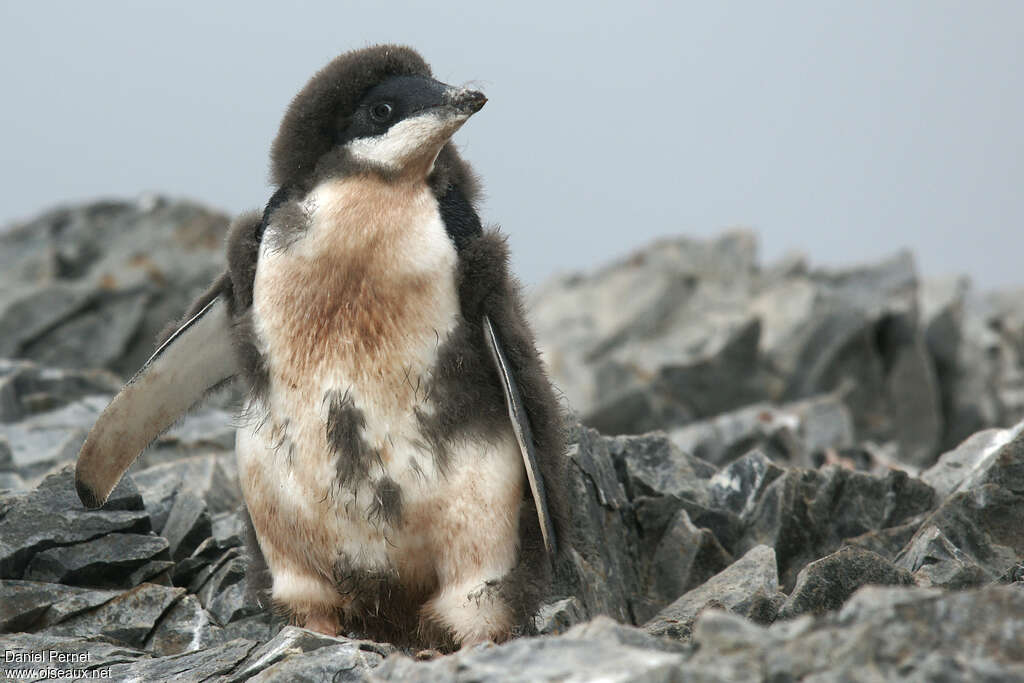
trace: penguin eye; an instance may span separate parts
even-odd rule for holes
[[[376,121],[382,123],[387,121],[392,116],[393,108],[391,104],[385,102],[381,102],[372,106],[370,110],[371,117]]]

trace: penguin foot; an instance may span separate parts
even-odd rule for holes
[[[340,629],[340,623],[337,614],[314,614],[305,616],[302,625],[303,628],[330,636],[338,636]]]

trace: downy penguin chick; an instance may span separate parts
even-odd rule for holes
[[[501,641],[527,628],[567,534],[562,417],[525,318],[519,287],[509,274],[506,242],[496,230],[483,230],[475,208],[477,182],[449,139],[487,100],[481,93],[437,82],[420,56],[407,47],[379,46],[343,54],[322,69],[292,101],[272,149],[272,178],[278,188],[261,215],[244,215],[233,224],[228,241],[228,270],[196,302],[184,321],[103,413],[83,447],[78,466],[78,493],[87,506],[99,506],[140,451],[211,388],[237,376],[249,389],[236,444],[240,481],[258,545],[270,575],[272,601],[299,625],[332,634],[349,630],[402,644],[447,648],[487,640]]]

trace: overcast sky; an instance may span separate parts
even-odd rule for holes
[[[0,141],[0,224],[25,219],[56,203],[156,191],[199,200],[230,212],[261,206],[268,199],[267,152],[286,104],[312,73],[341,51],[379,42],[404,42],[419,49],[442,81],[473,84],[486,91],[491,101],[455,138],[485,181],[484,221],[500,223],[510,235],[518,272],[534,284],[553,272],[594,266],[665,234],[712,235],[737,224],[757,229],[766,259],[801,249],[817,264],[850,264],[911,247],[925,275],[966,272],[984,288],[1024,282],[1024,2],[867,1],[735,2],[407,2],[134,2],[30,3],[1,0],[0,5]]]

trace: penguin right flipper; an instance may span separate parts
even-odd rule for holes
[[[148,445],[212,388],[234,376],[238,371],[231,335],[231,319],[224,296],[216,296],[172,334],[104,410],[88,435],[80,452],[76,470],[76,488],[84,506],[91,508],[101,507],[128,468]]]

